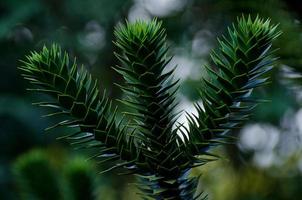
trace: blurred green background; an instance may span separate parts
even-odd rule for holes
[[[302,5],[301,0],[91,0],[0,0],[0,200],[25,199],[49,199],[49,194],[41,192],[48,188],[52,188],[53,199],[77,199],[74,191],[83,191],[87,199],[117,200],[124,199],[137,199],[133,176],[119,176],[114,173],[98,175],[106,166],[100,166],[92,160],[86,163],[87,153],[73,150],[66,142],[55,139],[60,135],[59,131],[44,132],[44,128],[54,123],[53,119],[41,118],[44,113],[43,109],[32,106],[31,102],[39,96],[26,91],[27,85],[22,79],[17,68],[26,54],[33,50],[39,50],[44,45],[58,43],[90,71],[101,83],[100,88],[106,88],[111,99],[122,96],[121,91],[112,82],[121,82],[121,78],[110,67],[117,64],[113,52],[116,48],[112,45],[114,26],[126,19],[131,22],[137,19],[149,20],[156,17],[162,20],[168,34],[168,42],[171,47],[170,54],[174,56],[169,67],[178,66],[175,77],[181,79],[180,91],[177,97],[181,102],[178,109],[194,113],[193,102],[199,101],[196,89],[200,88],[199,80],[203,73],[202,65],[210,62],[209,53],[217,44],[216,38],[226,32],[226,27],[243,14],[259,15],[265,18],[270,18],[275,23],[279,23],[283,34],[276,44],[279,60],[271,75],[271,84],[264,88],[257,90],[255,94],[272,101],[258,106],[252,120],[242,129],[233,134],[239,137],[237,145],[214,149],[224,158],[193,171],[191,175],[203,174],[199,186],[208,193],[211,200],[299,200],[302,195],[302,121],[301,98],[302,85],[290,84],[287,80],[287,75],[302,73]],[[34,195],[37,186],[41,187],[40,195]],[[185,118],[183,114],[178,121],[184,122]],[[37,185],[25,181],[41,182]],[[87,191],[83,189],[83,185],[87,186]],[[79,180],[87,180],[77,184]]]

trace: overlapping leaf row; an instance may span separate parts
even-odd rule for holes
[[[272,68],[272,63],[274,60],[271,56],[271,46],[272,40],[276,38],[281,32],[276,32],[276,26],[271,26],[269,21],[263,21],[257,18],[253,21],[249,19],[242,18],[238,20],[238,25],[229,30],[228,34],[228,38],[223,37],[223,39],[219,40],[220,46],[219,51],[211,54],[212,59],[216,66],[215,68],[207,67],[209,76],[204,78],[202,82],[201,97],[203,101],[203,107],[197,103],[196,107],[198,111],[198,116],[189,115],[190,127],[189,134],[191,139],[190,143],[193,150],[194,154],[206,153],[209,146],[219,144],[226,141],[226,137],[225,133],[232,129],[240,127],[244,121],[246,121],[259,100],[251,98],[251,93],[253,89],[267,83],[267,78],[260,78],[264,75]]]
[[[29,90],[45,93],[53,97],[57,101],[51,102],[40,102],[35,104],[42,106],[54,108],[56,111],[45,116],[55,116],[62,115],[69,116],[69,119],[60,122],[49,128],[49,129],[61,126],[74,127],[79,127],[80,131],[64,136],[65,138],[69,139],[75,144],[85,147],[100,147],[98,156],[106,157],[106,160],[116,160],[121,159],[131,161],[136,155],[136,150],[134,145],[130,146],[133,141],[125,141],[125,131],[120,125],[115,123],[115,116],[116,112],[112,111],[111,106],[111,102],[105,97],[105,93],[101,98],[98,88],[97,81],[93,80],[84,68],[78,69],[76,63],[70,63],[67,53],[62,53],[60,48],[55,45],[49,50],[45,47],[40,53],[35,52],[28,56],[26,61],[20,69],[24,72],[23,76],[32,84],[40,87]]]
[[[120,86],[122,90],[126,93],[127,99],[122,100],[123,103],[134,108],[134,112],[129,114],[134,117],[134,125],[137,129],[137,135],[140,139],[144,157],[146,157],[147,166],[138,166],[144,176],[139,176],[142,183],[140,185],[145,194],[147,193],[152,197],[158,199],[166,198],[171,199],[179,198],[181,195],[183,199],[192,199],[192,194],[196,187],[195,181],[186,179],[178,180],[187,169],[190,163],[190,157],[184,153],[176,142],[177,134],[172,128],[177,115],[172,113],[176,104],[174,95],[177,90],[176,85],[178,81],[172,82],[172,76],[174,69],[165,73],[163,72],[170,60],[167,56],[166,37],[165,30],[161,28],[161,24],[155,20],[150,23],[142,22],[138,22],[118,27],[115,33],[117,39],[116,44],[120,49],[120,53],[116,55],[122,66],[118,66],[114,69],[123,76],[126,82],[125,86]],[[193,188],[193,191],[188,188]]]

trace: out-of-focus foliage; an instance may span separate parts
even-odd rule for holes
[[[96,171],[92,165],[94,164],[82,158],[76,158],[73,160],[69,161],[69,162],[64,170],[66,179],[67,180],[69,199],[79,200],[84,199],[90,200],[97,199],[96,196],[96,190],[97,180]],[[100,194],[101,198],[102,194]]]
[[[17,179],[20,190],[20,195],[21,199],[41,199],[49,200],[54,199],[63,200],[63,195],[62,188],[59,182],[57,173],[54,170],[50,165],[49,161],[46,156],[43,152],[37,151],[33,151],[23,156],[16,161],[15,168],[16,179]]]
[[[203,178],[203,183],[208,186],[209,193],[212,195],[210,199],[221,200],[229,199],[236,200],[299,200],[302,194],[301,189],[302,179],[301,172],[296,170],[293,158],[292,158],[278,168],[259,169],[255,166],[246,167],[239,170],[235,170],[231,167],[229,162],[225,161],[209,164],[206,169],[203,169],[202,172],[207,171]]]
[[[171,47],[171,54],[175,54],[171,64],[179,63],[176,73],[176,77],[180,77],[183,83],[179,97],[181,104],[179,109],[192,110],[191,101],[199,101],[198,93],[191,89],[196,87],[203,72],[199,66],[208,62],[209,49],[216,46],[216,37],[222,33],[235,17],[242,14],[258,14],[264,18],[270,17],[274,23],[280,23],[280,29],[284,32],[278,41],[279,51],[279,68],[274,69],[272,84],[266,89],[258,90],[257,95],[273,101],[259,106],[258,111],[254,116],[255,121],[260,123],[261,129],[248,125],[249,131],[243,130],[242,144],[239,149],[226,149],[230,154],[231,162],[218,167],[222,168],[229,164],[237,168],[248,169],[249,164],[256,163],[254,171],[263,173],[263,167],[275,163],[274,167],[281,169],[291,164],[279,166],[277,164],[299,149],[301,138],[301,111],[297,112],[301,100],[299,93],[293,93],[282,81],[282,68],[286,65],[301,72],[301,27],[302,9],[300,0],[156,0],[90,0],[86,1],[78,0],[0,0],[0,7],[0,118],[0,199],[17,199],[10,166],[17,156],[35,146],[44,147],[54,142],[54,134],[42,134],[43,128],[53,123],[50,119],[40,119],[41,110],[28,106],[32,98],[29,94],[25,92],[26,85],[17,72],[18,60],[33,49],[38,49],[45,43],[57,42],[78,58],[79,62],[85,64],[96,78],[102,73],[102,81],[109,90],[110,96],[119,96],[121,92],[110,83],[120,80],[110,68],[116,64],[112,52],[113,27],[119,21],[123,21],[127,18],[131,21],[137,18],[150,19],[155,15],[164,21]],[[300,171],[294,174],[287,170],[284,176],[277,173],[272,176],[267,176],[266,180],[288,186],[287,190],[299,197],[300,193],[296,190],[291,190],[295,186],[299,186]],[[112,185],[111,190],[107,188],[106,193],[115,194],[115,199],[134,199],[126,195],[133,194],[132,187],[127,186],[125,191],[120,184],[121,180],[110,175],[104,177],[103,181]],[[264,189],[254,194],[256,198],[270,199],[269,195],[263,197],[263,193],[269,194]],[[297,156],[297,161],[294,167],[299,168],[301,161],[301,156]],[[238,179],[244,179],[244,175],[235,170]],[[260,184],[250,181],[251,187],[256,187]],[[216,172],[207,171],[203,173],[215,175]],[[283,177],[291,177],[292,184],[287,184],[289,179]],[[252,147],[247,153],[245,145]],[[275,191],[275,198],[282,190]],[[218,173],[222,180],[226,177]],[[245,194],[241,192],[242,200]],[[289,195],[289,199],[295,195]]]
[[[101,176],[97,176],[97,169],[94,161],[89,161],[82,156],[69,154],[64,151],[63,149],[51,148],[46,150],[35,149],[20,156],[16,160],[13,165],[14,180],[17,187],[17,198],[27,200],[31,199],[40,200],[56,199],[57,200],[78,200],[82,199],[93,200],[105,200],[122,199],[109,188],[113,186],[113,181],[102,180]],[[123,199],[132,198],[128,193]],[[56,155],[59,150],[60,156]]]

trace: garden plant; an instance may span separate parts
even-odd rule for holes
[[[161,22],[155,19],[150,22],[138,21],[131,23],[119,24],[114,31],[115,39],[114,43],[118,50],[115,54],[120,64],[112,68],[124,78],[124,84],[115,84],[124,92],[124,96],[118,101],[128,106],[127,112],[121,112],[108,97],[106,93],[99,90],[99,82],[83,67],[78,66],[76,60],[72,58],[57,45],[45,47],[39,52],[33,52],[23,61],[20,69],[24,78],[30,82],[33,87],[28,90],[50,95],[51,100],[45,97],[45,101],[33,103],[43,107],[48,107],[55,110],[45,116],[56,117],[63,120],[48,129],[63,127],[71,128],[69,133],[61,137],[70,140],[72,144],[85,148],[95,148],[98,153],[93,157],[102,163],[107,162],[111,167],[104,171],[116,170],[123,174],[134,174],[137,178],[137,183],[142,199],[180,199],[187,200],[208,198],[203,192],[196,192],[199,177],[190,176],[190,170],[216,159],[219,157],[211,152],[212,148],[221,145],[235,143],[231,133],[233,129],[238,129],[248,120],[256,105],[263,100],[252,96],[253,90],[268,83],[268,73],[272,68],[275,60],[273,53],[272,43],[280,34],[276,26],[271,24],[269,20],[241,16],[228,30],[226,34],[218,40],[219,47],[211,53],[212,64],[204,66],[204,73],[199,88],[191,88],[199,90],[202,103],[195,104],[198,115],[187,113],[188,126],[177,122],[180,115],[176,108],[179,102],[176,96],[180,81],[173,78],[175,68],[168,70],[167,66],[172,59],[169,55],[169,48],[166,42],[166,32]]]

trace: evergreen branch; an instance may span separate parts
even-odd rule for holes
[[[168,142],[173,120],[173,115],[171,115],[175,106],[175,100],[172,89],[179,82],[166,83],[172,81],[172,76],[173,70],[169,72],[165,73],[163,71],[171,58],[167,58],[166,53],[168,49],[165,42],[166,35],[165,30],[161,28],[161,24],[155,20],[150,23],[139,21],[133,24],[120,25],[115,31],[116,40],[115,44],[120,49],[120,53],[116,53],[116,57],[120,60],[121,65],[113,68],[125,78],[126,86],[120,86],[129,99],[121,100],[121,102],[134,108],[137,112],[129,114],[135,117],[139,130],[140,134],[147,138],[146,145],[155,149],[160,149]]]
[[[182,148],[177,143],[177,130],[172,129],[178,115],[173,112],[177,104],[174,95],[178,88],[178,80],[174,82],[172,76],[175,69],[165,72],[163,71],[172,58],[167,56],[166,33],[157,20],[154,20],[149,23],[138,21],[132,24],[120,25],[115,31],[116,40],[115,43],[120,51],[116,55],[121,65],[113,68],[125,78],[125,85],[120,87],[128,98],[119,101],[130,107],[134,108],[134,112],[128,113],[133,119],[133,126],[137,128],[136,135],[142,143],[141,149],[146,160],[146,165],[138,165],[140,171],[138,180],[142,183],[140,188],[144,194],[156,199],[175,199],[180,197],[183,199],[192,199],[195,192],[197,182],[192,179],[179,178],[184,176],[191,157],[184,154]]]
[[[20,68],[23,72],[23,77],[36,87],[30,90],[44,93],[54,98],[55,102],[39,102],[34,104],[45,107],[49,107],[56,110],[52,113],[46,115],[47,117],[64,115],[70,118],[60,122],[46,129],[47,130],[58,127],[68,127],[72,128],[77,127],[81,130],[62,137],[71,140],[71,143],[81,147],[100,147],[98,157],[110,157],[112,161],[123,160],[135,160],[137,153],[135,145],[130,143],[134,142],[126,135],[126,130],[121,124],[116,122],[116,110],[112,109],[111,103],[105,95],[100,95],[98,88],[98,84],[84,68],[85,67],[78,68],[75,60],[71,63],[67,53],[63,53],[57,45],[53,45],[49,51],[45,46],[41,52],[33,52],[27,59]]]
[[[271,70],[274,59],[272,55],[272,41],[281,33],[276,31],[277,26],[271,26],[269,20],[264,21],[258,17],[254,20],[241,17],[237,25],[228,30],[228,37],[221,37],[219,50],[211,54],[215,67],[205,66],[209,76],[202,78],[202,87],[200,92],[203,103],[195,105],[199,115],[187,115],[189,123],[189,129],[180,124],[175,124],[178,115],[173,112],[177,102],[174,98],[178,88],[178,81],[173,81],[173,75],[174,69],[168,72],[164,71],[171,58],[167,56],[166,33],[161,27],[161,23],[155,20],[149,23],[138,21],[132,24],[119,25],[115,31],[116,40],[115,44],[120,51],[115,54],[121,64],[114,68],[125,80],[125,85],[118,85],[126,93],[126,98],[119,101],[135,110],[124,114],[130,118],[130,122],[126,126],[122,121],[116,122],[117,109],[112,109],[111,103],[105,95],[100,95],[97,84],[84,68],[78,69],[74,61],[71,65],[67,53],[61,53],[61,49],[54,45],[49,51],[45,46],[40,53],[35,52],[30,55],[20,69],[24,72],[23,77],[36,87],[31,90],[48,94],[54,98],[55,102],[38,102],[37,105],[53,108],[55,112],[47,114],[46,117],[65,115],[70,117],[49,128],[64,127],[78,127],[80,131],[64,136],[80,147],[98,147],[99,154],[93,157],[103,159],[98,163],[109,162],[117,162],[104,172],[121,167],[129,169],[129,173],[135,173],[139,181],[138,187],[142,190],[144,199],[182,199],[187,200],[204,198],[199,194],[195,195],[198,178],[189,178],[188,174],[192,167],[200,166],[217,158],[207,151],[210,147],[223,144],[228,144],[231,137],[226,134],[233,129],[241,127],[244,122],[248,120],[254,108],[261,100],[251,97],[252,89],[268,84],[268,79],[264,76]],[[184,135],[181,142],[178,134]],[[204,155],[212,158],[205,158],[199,155]]]
[[[228,141],[227,133],[233,129],[240,128],[245,121],[248,120],[254,108],[261,100],[252,98],[251,95],[253,89],[264,85],[268,83],[267,73],[271,70],[275,58],[272,57],[272,41],[280,35],[280,32],[276,31],[277,27],[270,24],[269,20],[265,21],[257,17],[254,21],[249,17],[247,19],[244,17],[238,19],[237,25],[228,29],[228,36],[222,38],[219,42],[220,46],[218,51],[213,51],[211,58],[216,67],[205,66],[209,76],[203,78],[200,93],[203,105],[197,104],[195,106],[198,112],[198,116],[188,114],[189,128],[187,132],[190,138],[189,142],[190,150],[194,155],[202,155],[207,154],[209,147],[223,144]]]

